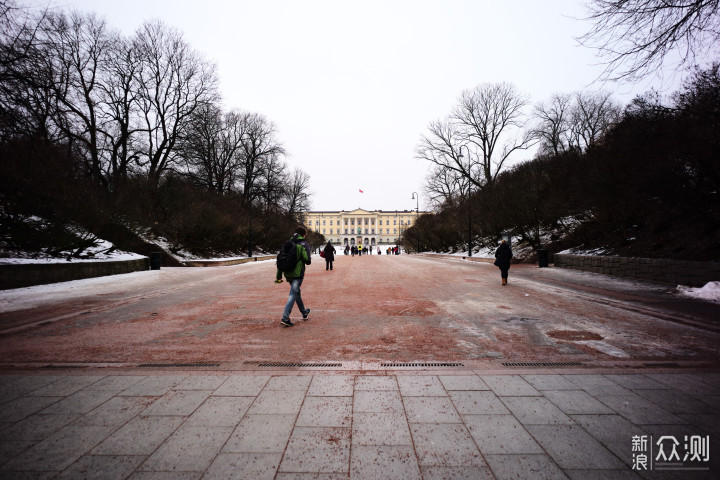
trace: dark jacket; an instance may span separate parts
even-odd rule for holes
[[[296,245],[298,261],[293,271],[287,272],[283,272],[278,269],[276,271],[276,279],[279,280],[284,276],[289,281],[295,278],[304,278],[305,266],[311,264],[311,250],[309,245],[302,236],[295,234],[292,239],[292,240]]]
[[[510,262],[513,256],[510,246],[504,241],[496,250],[495,255],[496,260],[495,265],[501,268],[510,268]]]
[[[334,255],[336,251],[332,244],[328,243],[324,248],[325,258],[326,261],[334,261]]]

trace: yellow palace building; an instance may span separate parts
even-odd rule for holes
[[[371,211],[358,209],[351,211],[312,211],[304,214],[304,223],[306,227],[313,231],[324,235],[326,239],[336,245],[356,245],[362,243],[363,246],[371,246],[385,244],[395,244],[406,229],[413,225],[418,216],[417,212],[408,210],[400,211],[385,211],[381,210]],[[421,215],[427,212],[420,212]]]

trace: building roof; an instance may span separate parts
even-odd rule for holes
[[[343,210],[339,211],[308,211],[303,213],[308,214],[369,214],[373,213],[392,214],[412,214],[417,212],[414,210],[376,210],[370,211],[359,208],[354,210],[348,211]],[[430,213],[426,211],[420,211],[421,214]]]

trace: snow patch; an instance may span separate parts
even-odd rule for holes
[[[694,288],[680,285],[676,286],[679,293],[685,296],[709,301],[717,303],[720,303],[720,281],[713,281],[700,288]]]
[[[70,262],[74,263],[89,262],[120,261],[142,259],[146,256],[114,249],[113,244],[105,240],[97,239],[95,245],[87,248],[83,252],[82,257],[78,258],[71,258]],[[0,258],[0,264],[36,264],[59,263],[68,263],[67,258],[60,258],[47,255],[45,252],[37,252],[33,254],[19,251],[3,250],[1,254],[8,258]],[[68,254],[71,252],[63,252]]]
[[[617,256],[609,253],[608,249],[603,247],[594,249],[586,249],[579,247],[577,248],[572,248],[564,250],[557,253],[562,254],[581,255],[598,256]]]

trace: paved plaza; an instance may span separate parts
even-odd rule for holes
[[[428,479],[715,479],[720,477],[720,304],[684,298],[671,286],[528,265],[512,266],[509,286],[501,286],[497,269],[490,264],[406,255],[359,258],[339,257],[332,273],[313,263],[303,285],[303,297],[313,314],[291,328],[280,328],[279,315],[287,298],[287,285],[274,285],[274,263],[258,262],[235,267],[169,269],[0,292],[0,479]]]
[[[359,373],[300,369],[293,371],[213,373],[199,370],[109,373],[40,372],[7,374],[0,377],[0,478],[205,479],[377,478],[382,479],[545,479],[718,478],[717,435],[720,431],[720,373],[601,373],[540,369],[501,374],[467,368],[435,368]],[[710,442],[708,452],[693,446],[694,462],[671,459],[673,446],[681,460],[690,451],[689,438]],[[648,462],[638,465],[635,459],[644,453]],[[656,460],[659,446],[667,450]]]

